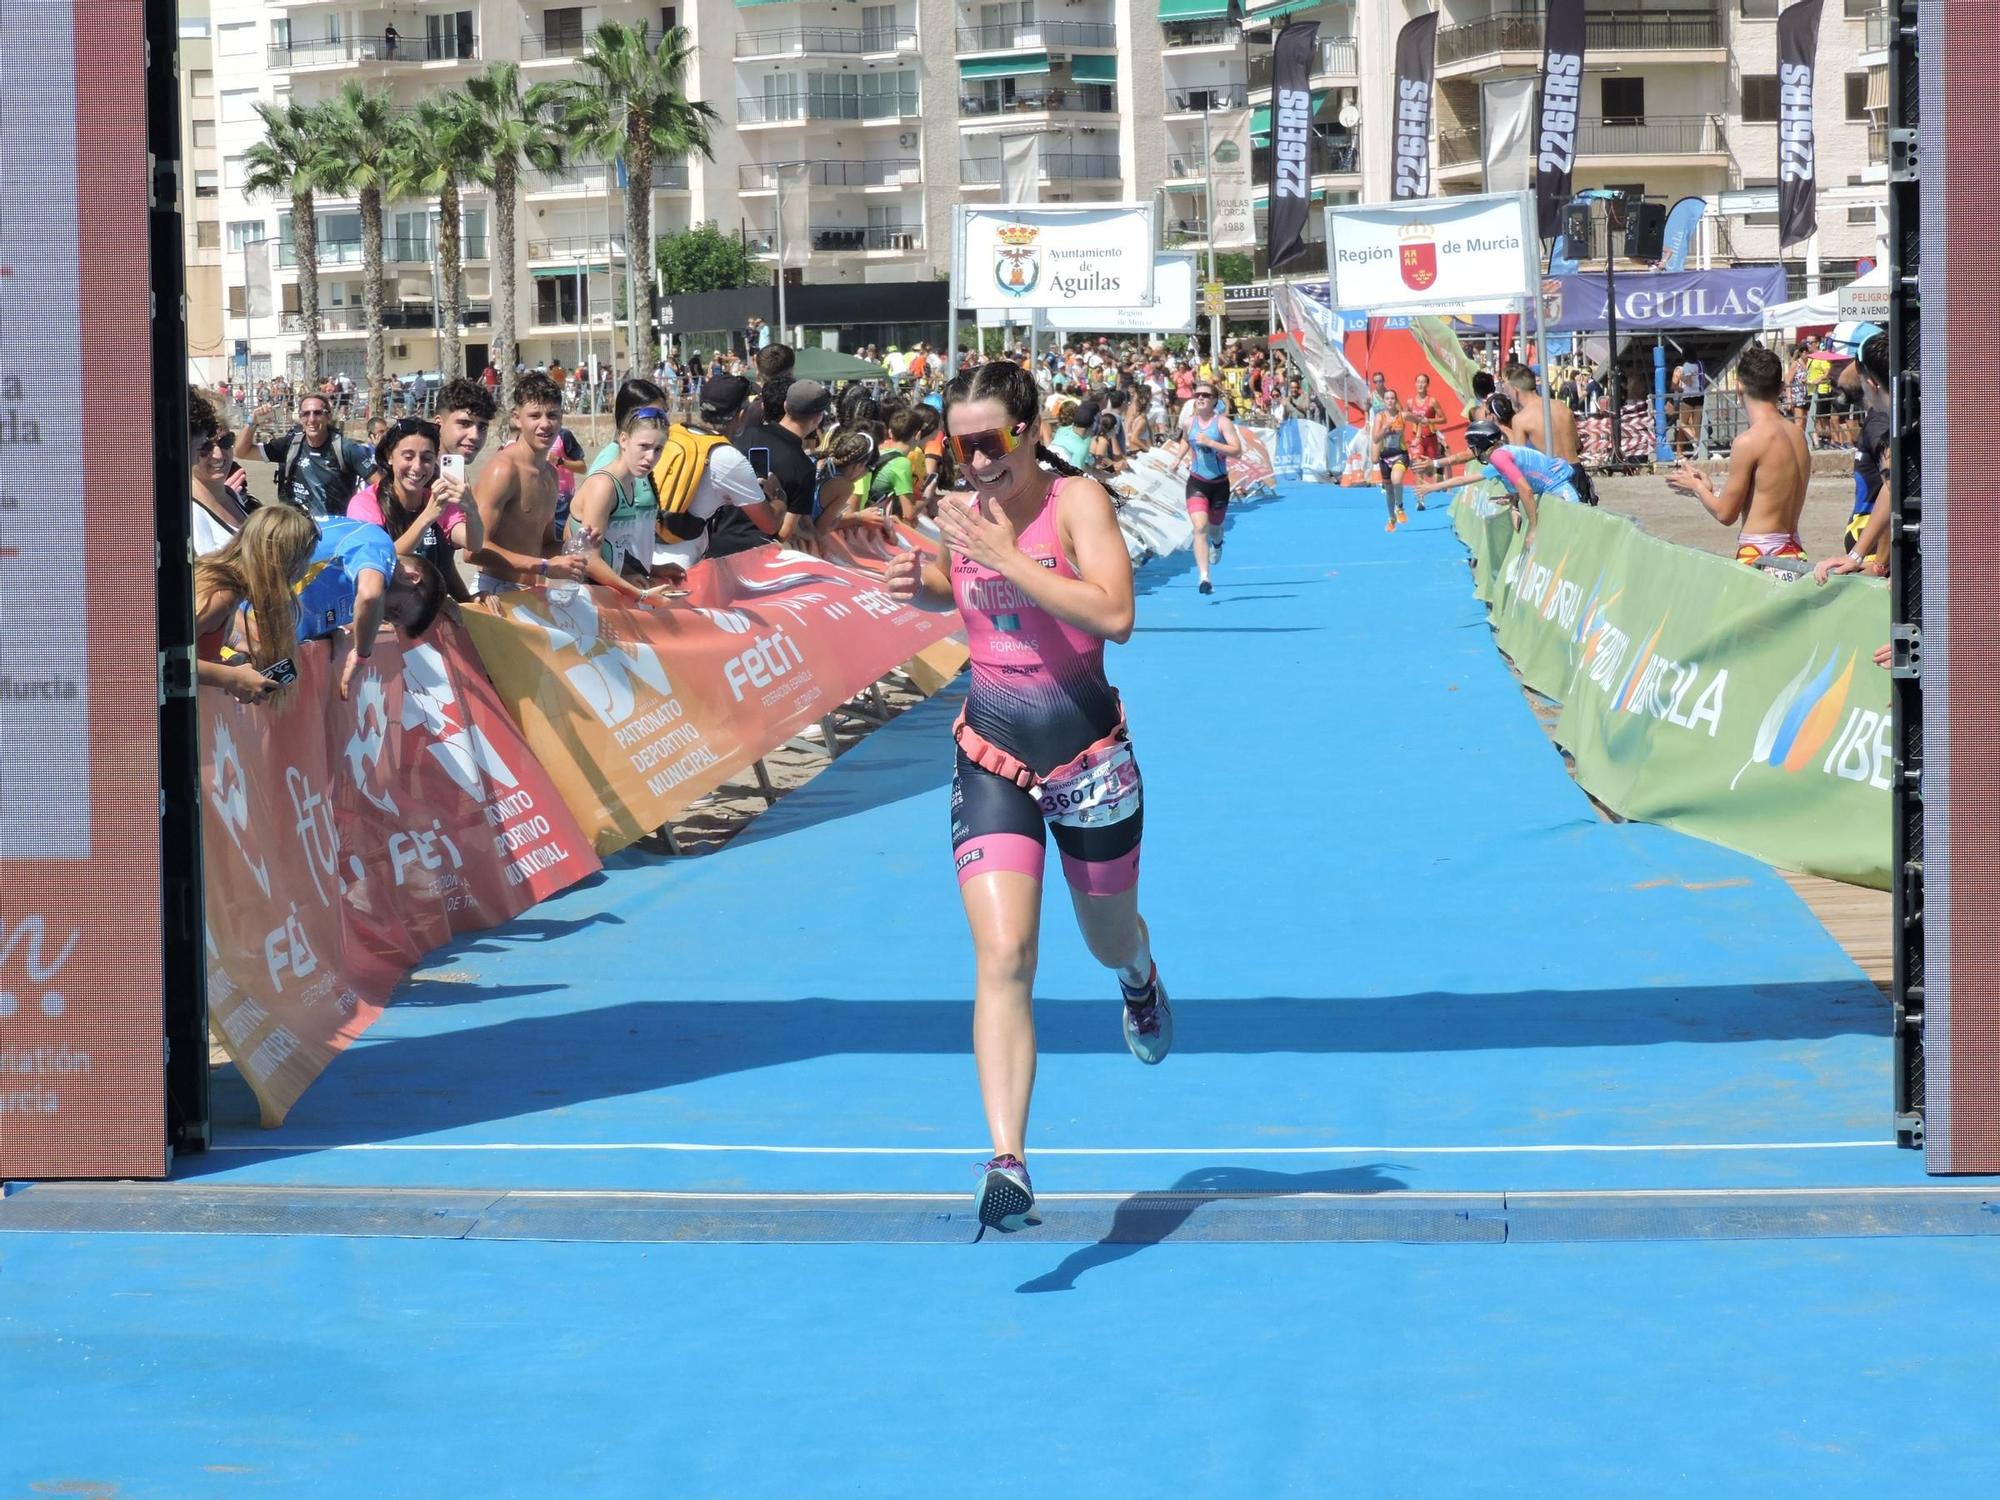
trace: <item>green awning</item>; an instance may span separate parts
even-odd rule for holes
[[[1230,6],[1229,0],[1159,0],[1159,18],[1164,22],[1182,22],[1224,18],[1229,14]]]
[[[1271,107],[1261,106],[1252,111],[1251,131],[1254,146],[1261,147],[1268,146],[1271,124]],[[1312,98],[1312,114],[1315,119],[1322,119],[1337,97],[1337,91],[1325,90],[1314,94]]]
[[[961,62],[961,78],[965,81],[1046,73],[1050,72],[1050,61],[1047,52],[1024,52],[1002,57]]]
[[[531,270],[534,279],[574,280],[578,273],[579,268],[575,264],[567,265],[535,267]],[[605,275],[609,273],[609,266],[603,263],[584,265],[581,269],[585,275]]]
[[[1271,128],[1272,112],[1270,105],[1253,108],[1250,128],[1253,136],[1268,136]]]
[[[1258,207],[1268,207],[1270,196],[1268,188],[1255,194],[1253,200],[1254,205]],[[1324,202],[1326,197],[1326,188],[1313,189],[1309,201],[1316,203]]]
[[[1111,55],[1073,55],[1071,65],[1071,77],[1080,82],[1116,83],[1117,79],[1117,58]]]
[[[1275,0],[1275,3],[1259,6],[1253,0],[1245,18],[1249,22],[1260,22],[1285,16],[1302,10],[1315,9],[1327,4],[1329,0]]]

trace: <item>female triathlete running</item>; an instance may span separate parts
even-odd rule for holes
[[[1191,455],[1190,471],[1186,483],[1186,506],[1194,530],[1193,549],[1199,575],[1199,593],[1212,594],[1211,565],[1220,559],[1225,518],[1231,494],[1226,460],[1242,453],[1242,444],[1232,420],[1219,406],[1218,388],[1212,380],[1202,379],[1195,386],[1189,415],[1173,461],[1177,463],[1182,454]]]
[[[940,504],[941,557],[904,554],[889,569],[887,590],[896,597],[936,611],[960,608],[971,654],[972,682],[958,725],[951,809],[954,861],[977,957],[973,1044],[993,1152],[975,1199],[981,1223],[1006,1229],[1022,1224],[1034,1203],[1025,1157],[1025,1135],[1036,1065],[1033,995],[1047,824],[1051,826],[1082,933],[1094,957],[1120,977],[1124,1043],[1143,1063],[1158,1063],[1172,1046],[1172,1016],[1136,902],[1143,794],[1118,695],[1104,675],[1104,642],[1127,640],[1135,618],[1131,564],[1106,491],[1034,441],[1038,396],[1031,374],[997,360],[951,382],[944,401],[948,441],[971,492],[948,494]]]
[[[1436,477],[1436,463],[1443,455],[1442,437],[1443,410],[1440,402],[1430,394],[1430,375],[1420,372],[1415,378],[1415,393],[1405,412],[1411,431],[1409,446],[1413,477],[1422,480]],[[1425,509],[1422,500],[1417,501],[1417,510]]]
[[[1381,407],[1372,415],[1374,455],[1387,507],[1386,531],[1391,532],[1408,520],[1402,502],[1403,479],[1408,465],[1404,442],[1405,418],[1399,399],[1390,392]]]

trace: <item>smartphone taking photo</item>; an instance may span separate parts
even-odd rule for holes
[[[293,659],[288,657],[274,662],[262,669],[261,675],[278,686],[286,686],[296,682],[297,672]]]
[[[448,477],[454,479],[463,485],[466,477],[466,460],[462,454],[442,454],[439,460],[439,469],[440,477]]]
[[[761,446],[753,446],[746,451],[754,476],[760,480],[770,476],[770,448]]]

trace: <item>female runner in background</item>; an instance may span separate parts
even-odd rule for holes
[[[1172,1045],[1172,1016],[1136,903],[1143,792],[1117,693],[1104,675],[1104,642],[1127,640],[1134,621],[1133,573],[1107,491],[1036,442],[1037,390],[1030,373],[997,360],[951,382],[944,399],[947,439],[971,493],[947,493],[940,505],[941,555],[901,554],[887,575],[891,596],[937,611],[959,607],[971,653],[972,684],[958,725],[952,800],[952,848],[976,957],[974,1049],[993,1154],[983,1167],[976,1202],[981,1223],[1009,1230],[1025,1221],[1034,1203],[1024,1140],[1036,1067],[1032,990],[1036,970],[1047,825],[1051,825],[1082,934],[1096,960],[1119,975],[1123,1040],[1141,1062],[1159,1063]]]

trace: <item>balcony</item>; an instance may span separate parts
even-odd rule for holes
[[[384,238],[382,249],[383,265],[410,264],[430,265],[434,257],[430,240],[424,237],[391,237]],[[321,269],[361,266],[364,260],[362,242],[358,239],[319,241],[317,249],[317,265]],[[461,262],[485,261],[488,257],[488,245],[485,235],[461,238]],[[280,269],[295,268],[298,262],[295,243],[281,240],[277,248],[277,265]]]
[[[588,300],[586,318],[579,320],[576,307],[558,302],[551,307],[537,303],[530,313],[529,333],[573,333],[582,328],[609,328],[614,324],[614,305],[610,297],[595,297]]]
[[[436,310],[426,304],[405,304],[383,308],[381,326],[386,330],[433,330],[437,325]],[[319,329],[322,334],[359,334],[368,331],[364,309],[356,305],[321,309],[319,316]],[[492,318],[491,304],[467,304],[461,307],[461,327],[489,326]],[[280,328],[283,333],[304,333],[304,315],[299,311],[285,311],[281,317]]]
[[[1116,27],[1111,23],[1028,20],[1016,24],[959,27],[955,38],[958,55],[1019,50],[1037,50],[1061,47],[1116,48]]]
[[[399,37],[392,49],[379,32],[366,36],[313,40],[267,47],[267,65],[274,70],[347,66],[359,63],[420,66],[430,64],[479,61],[480,53],[479,36]]]
[[[1352,37],[1325,40],[1320,43],[1313,65],[1312,77],[1358,78],[1358,46]],[[1251,90],[1269,89],[1272,82],[1272,52],[1265,50],[1252,57],[1248,67],[1248,84]]]
[[[622,246],[599,235],[586,234],[532,239],[526,242],[526,257],[530,261],[569,262],[581,261],[593,265],[601,265],[613,258],[622,259]]]
[[[1728,148],[1721,121],[1716,116],[1649,116],[1643,120],[1585,119],[1578,123],[1578,158],[1608,157],[1725,156]],[[1478,166],[1482,161],[1480,129],[1475,127],[1439,133],[1437,149],[1438,167],[1443,170]]]
[[[1017,91],[1010,95],[994,94],[969,96],[961,95],[959,102],[960,114],[966,117],[992,117],[1016,114],[1076,112],[1114,115],[1117,111],[1114,89],[1107,85],[1077,85],[1068,88],[1056,87]]]
[[[748,30],[737,34],[734,56],[738,59],[836,55],[840,56],[888,53],[914,49],[919,45],[915,30],[906,28],[880,29],[854,29],[811,27]]]
[[[1041,156],[1040,182],[1049,183],[1087,181],[1122,181],[1121,163],[1116,155],[1104,154],[1054,153]],[[999,157],[961,158],[961,185],[967,189],[995,188],[1001,185],[1001,163]]]
[[[1206,219],[1186,218],[1175,218],[1166,221],[1163,227],[1163,236],[1166,247],[1172,248],[1205,244],[1207,236]]]
[[[812,226],[810,248],[814,253],[841,254],[878,252],[897,253],[913,252],[923,248],[923,230],[915,225],[868,226]],[[744,238],[753,255],[774,257],[777,253],[775,231],[750,231]]]
[[[527,171],[521,175],[520,187],[523,194],[579,193],[586,196],[603,195],[607,190],[607,168],[602,163],[584,163],[557,172]],[[653,180],[656,191],[686,191],[689,187],[689,167],[686,161],[654,163]]]
[[[748,192],[770,192],[776,190],[778,173],[781,167],[804,165],[810,168],[811,185],[836,188],[897,187],[920,184],[921,162],[916,158],[897,158],[878,161],[821,159],[806,162],[746,163],[739,164],[739,189]]]
[[[1240,38],[1240,29],[1235,23],[1218,20],[1204,20],[1188,22],[1164,22],[1162,27],[1164,50],[1217,46],[1236,46]]]
[[[854,120],[867,121],[912,118],[920,112],[919,95],[913,92],[864,96],[802,93],[738,99],[738,126],[759,126],[797,122]]]
[[[1888,162],[1888,127],[1884,125],[1870,125],[1867,132],[1867,159],[1870,165],[1881,166]]]
[[[1343,132],[1338,135],[1321,135],[1316,130],[1309,148],[1309,176],[1351,175],[1360,172],[1358,132]],[[1270,147],[1259,147],[1253,153],[1253,179],[1260,184],[1268,183],[1271,178]]]
[[[1204,113],[1211,111],[1248,107],[1248,86],[1242,83],[1224,83],[1196,88],[1167,90],[1166,97],[1167,114]]]
[[[1720,51],[1726,44],[1724,19],[1717,10],[1692,9],[1683,11],[1586,14],[1586,55],[1622,51]],[[1538,59],[1543,47],[1541,15],[1496,15],[1465,24],[1439,29],[1436,45],[1436,64],[1441,68],[1507,53],[1531,54]]]
[[[591,43],[591,31],[580,26],[541,33],[523,32],[521,39],[521,57],[524,62],[557,61],[579,56],[588,51]],[[656,46],[658,39],[650,25],[642,26],[649,47]]]

